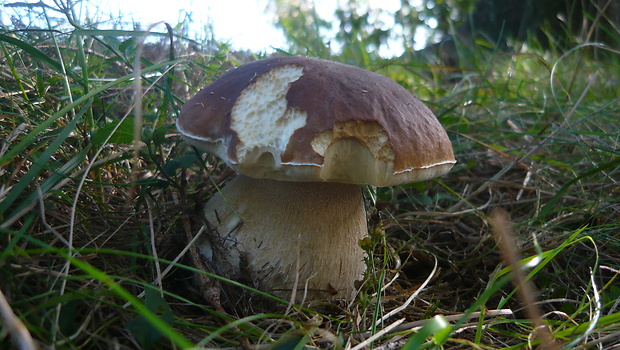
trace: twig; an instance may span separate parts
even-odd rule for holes
[[[438,265],[436,256],[434,262],[434,267],[433,269],[426,279],[419,288],[417,288],[415,292],[411,294],[403,304],[389,312],[376,322],[376,326],[381,322],[385,321],[385,320],[403,310],[421,293],[436,274]]]
[[[289,302],[287,306],[286,310],[284,314],[288,315],[292,308],[295,303],[296,296],[297,292],[297,288],[299,283],[300,253],[300,248],[301,234],[299,234],[297,240],[297,251],[295,275],[294,283],[293,284]],[[306,295],[304,291],[304,300]]]
[[[607,341],[617,341],[620,337],[620,331],[615,331],[617,332],[614,332],[604,336],[587,342],[582,345],[573,348],[573,350],[590,349],[594,349],[596,344],[601,344]]]
[[[504,316],[513,316],[513,311],[509,309],[498,309],[496,310],[488,310],[483,313],[481,312],[474,312],[470,313],[467,317],[468,320],[473,319],[477,319],[481,317],[481,315],[487,318],[493,317]],[[407,330],[415,330],[422,327],[430,320],[427,319],[412,322],[404,323],[390,330],[393,332],[399,332]],[[458,314],[454,315],[443,316],[449,322],[457,321],[461,320],[464,316],[464,314]],[[365,332],[358,335],[361,338],[365,338],[371,336],[371,332]]]
[[[395,328],[404,322],[405,318],[400,319],[371,336],[367,339],[348,350],[358,350],[364,348],[377,339],[389,333]]]
[[[154,220],[152,212],[152,205],[149,198],[145,198],[148,210],[149,229],[150,237],[151,249],[156,272],[156,278],[154,282],[157,288],[161,288],[162,284],[163,276],[161,269],[160,263],[159,262],[157,250],[155,237]],[[161,293],[163,298],[163,290]]]
[[[213,271],[212,266],[206,262],[195,243],[200,235],[206,230],[211,230],[205,220],[198,233],[194,235],[190,221],[189,214],[189,208],[187,202],[186,190],[187,184],[187,168],[182,168],[181,181],[179,189],[179,203],[181,208],[183,229],[188,241],[189,241],[182,253],[183,255],[188,251],[190,252],[189,256],[191,261],[195,268],[206,271]],[[218,313],[227,314],[221,304],[221,286],[218,280],[213,278],[208,277],[202,274],[195,274],[194,280],[202,294],[203,298],[213,306]]]

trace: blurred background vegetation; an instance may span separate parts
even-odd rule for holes
[[[333,47],[339,48],[340,56],[362,57],[368,54],[377,54],[388,46],[398,46],[396,50],[412,53],[413,49],[421,45],[414,40],[425,39],[427,51],[450,45],[445,54],[449,58],[456,55],[455,45],[471,45],[476,41],[483,46],[518,49],[524,44],[544,49],[566,50],[580,43],[596,41],[616,48],[619,44],[614,31],[620,23],[620,4],[616,1],[599,0],[595,1],[530,0],[506,2],[501,0],[401,1],[400,8],[392,12],[382,8],[370,7],[368,2],[361,0],[342,1],[335,14],[336,22],[321,18],[310,0],[289,1],[285,0],[270,0],[270,10],[275,13],[277,26],[283,30],[291,45],[298,53],[309,52],[318,56],[333,54]],[[422,37],[415,34],[422,31]]]

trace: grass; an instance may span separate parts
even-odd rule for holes
[[[36,343],[40,348],[265,348],[448,348],[515,349],[537,347],[547,333],[563,348],[611,348],[620,345],[620,285],[618,281],[620,238],[620,157],[618,151],[620,128],[620,53],[588,42],[564,51],[533,48],[504,52],[489,45],[460,48],[458,65],[449,68],[424,53],[392,59],[332,56],[385,74],[411,90],[431,107],[452,137],[458,163],[448,175],[435,181],[367,192],[376,209],[370,213],[371,231],[367,242],[369,272],[357,298],[351,303],[329,301],[294,307],[245,286],[238,304],[210,305],[208,292],[236,284],[201,269],[192,258],[190,241],[200,231],[200,208],[231,173],[211,155],[197,153],[179,139],[173,124],[181,106],[194,92],[233,66],[262,56],[258,54],[231,51],[227,44],[191,39],[182,27],[155,26],[151,32],[101,28],[91,19],[84,25],[68,9],[30,8],[29,15],[44,19],[42,29],[3,23],[0,32],[0,135],[0,315],[0,349]],[[532,291],[529,299],[518,293],[526,287]],[[510,249],[501,249],[497,242],[509,242]]]

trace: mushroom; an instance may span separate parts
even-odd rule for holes
[[[209,200],[204,209],[204,216],[213,232],[199,246],[199,250],[220,274],[283,297],[290,297],[294,291],[299,299],[336,298],[351,299],[355,294],[355,281],[363,279],[365,253],[358,243],[367,236],[367,223],[361,185],[390,186],[427,180],[447,173],[455,162],[451,143],[445,131],[431,111],[405,89],[387,77],[356,67],[321,59],[301,57],[277,57],[247,63],[227,72],[199,92],[184,105],[177,121],[177,127],[182,137],[197,148],[216,155],[239,174]]]

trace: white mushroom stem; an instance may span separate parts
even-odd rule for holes
[[[208,202],[205,208],[205,216],[214,232],[201,247],[201,251],[215,266],[219,273],[232,279],[243,280],[253,286],[285,298],[289,297],[297,280],[297,301],[305,294],[308,299],[325,298],[351,298],[355,291],[354,282],[362,279],[365,268],[364,252],[358,244],[367,234],[366,216],[360,186],[336,183],[301,183],[249,178],[240,174],[228,184]]]

